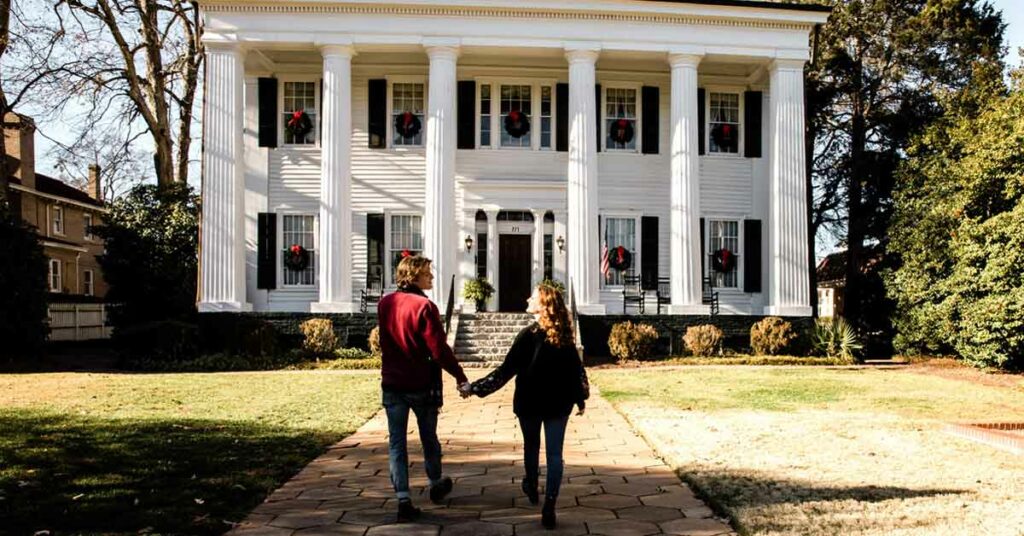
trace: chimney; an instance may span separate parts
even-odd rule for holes
[[[9,111],[3,118],[3,126],[5,141],[6,157],[14,161],[17,165],[12,171],[13,176],[21,181],[23,187],[35,189],[35,172],[34,143],[35,125],[31,118]]]
[[[101,178],[101,167],[97,164],[93,164],[88,167],[89,171],[87,189],[87,191],[95,200],[103,202],[103,198]]]

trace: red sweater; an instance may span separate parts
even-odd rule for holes
[[[380,340],[382,355],[382,388],[403,392],[424,391],[431,388],[437,364],[460,382],[466,382],[467,378],[446,341],[447,337],[443,327],[438,309],[419,289],[412,288],[383,296],[378,305],[378,316]]]

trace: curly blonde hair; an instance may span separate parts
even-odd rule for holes
[[[537,288],[539,299],[540,314],[538,322],[540,329],[545,332],[547,343],[557,347],[566,347],[574,344],[574,336],[568,310],[561,291],[552,285],[541,283]]]
[[[396,271],[396,284],[399,288],[403,288],[413,284],[417,281],[421,274],[429,273],[432,262],[429,258],[419,255],[412,255],[404,258],[399,262]]]

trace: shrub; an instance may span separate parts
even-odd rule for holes
[[[750,332],[750,345],[755,355],[781,355],[789,349],[792,342],[796,340],[798,336],[790,323],[778,317],[767,317],[752,325]]]
[[[0,257],[0,340],[5,348],[0,353],[4,357],[28,357],[40,354],[48,331],[47,322],[47,261],[36,233],[17,216],[12,214],[0,200],[0,241],[6,253]]]
[[[372,358],[372,354],[360,348],[340,348],[335,350],[334,354],[337,359],[347,359],[351,360]]]
[[[194,324],[173,320],[165,320],[144,323],[114,330],[114,342],[123,357],[129,360],[149,360],[155,362],[181,362],[195,359],[199,352],[199,328]]]
[[[819,319],[816,325],[814,335],[814,347],[817,352],[827,357],[840,359],[846,363],[856,363],[860,361],[856,354],[862,347],[858,337],[852,326],[840,317],[829,319]]]
[[[474,278],[466,281],[463,285],[462,296],[467,299],[472,300],[477,303],[478,307],[482,308],[482,305],[493,295],[495,290],[492,284],[485,278]]]
[[[218,372],[233,371],[274,370],[288,368],[295,368],[305,361],[305,354],[299,350],[273,356],[251,357],[221,353],[206,354],[193,359],[177,361],[164,361],[146,358],[128,360],[125,364],[127,368],[152,372]]]
[[[565,285],[561,281],[554,279],[544,279],[541,284],[553,287],[560,293],[563,295],[563,299],[567,299],[565,296]]]
[[[723,338],[723,331],[716,326],[708,324],[708,325],[689,326],[683,338],[684,343],[689,351],[696,356],[709,356],[720,349],[720,345]]]
[[[312,318],[304,322],[300,325],[300,329],[304,336],[303,349],[310,354],[318,358],[332,356],[338,346],[338,339],[334,331],[332,320],[325,318]]]
[[[379,358],[382,354],[380,343],[380,336],[379,327],[374,327],[371,331],[368,338],[368,343],[370,352],[372,356]]]
[[[628,360],[648,358],[652,353],[654,345],[658,338],[657,330],[653,326],[646,324],[634,324],[630,321],[615,324],[612,328],[608,341],[609,348],[612,354],[621,362]]]

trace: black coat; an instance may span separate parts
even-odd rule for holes
[[[515,375],[516,381],[513,410],[517,416],[524,417],[563,417],[570,414],[574,405],[582,406],[589,395],[589,385],[585,370],[574,345],[556,347],[547,342],[545,333],[539,327],[537,323],[533,323],[518,334],[501,365],[486,377],[472,384],[472,393],[484,397],[500,389]]]

